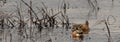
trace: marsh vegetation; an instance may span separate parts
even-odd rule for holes
[[[120,17],[119,12],[120,14],[119,9],[115,9],[118,8],[120,8],[119,7],[118,3],[114,3],[119,1],[112,0],[94,0],[0,0],[0,3],[5,3],[3,4],[5,5],[1,4],[0,7],[1,5],[0,10],[0,42],[77,42],[77,41],[72,39],[71,34],[71,30],[73,26],[73,24],[80,24],[84,23],[84,21],[88,20],[89,22],[90,30],[89,34],[84,36],[84,38],[82,42],[120,42],[120,31],[119,33],[120,28],[119,17]],[[110,2],[112,3],[109,3]],[[102,5],[103,4],[105,5]]]

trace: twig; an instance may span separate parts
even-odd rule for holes
[[[105,20],[105,24],[107,28],[108,34],[108,42],[111,42],[111,37],[110,30],[106,21]]]
[[[29,7],[36,17],[38,19],[39,19],[37,15],[37,12],[36,14],[32,7],[29,6],[25,1],[21,0],[25,5]]]

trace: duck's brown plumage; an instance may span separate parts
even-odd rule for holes
[[[85,24],[82,24],[82,26],[78,28],[81,28],[83,30],[83,34],[88,34],[90,30],[89,27],[89,22],[87,20]]]
[[[83,40],[83,35],[81,31],[75,30],[77,31],[73,31],[72,34],[73,39],[79,39]]]
[[[90,29],[89,28],[89,22],[87,21],[86,20],[85,24],[77,24],[73,25],[72,32],[72,37],[74,38],[78,38],[76,34],[79,34],[80,35],[79,38],[84,34],[89,34]],[[75,31],[78,31],[82,34],[80,34]]]

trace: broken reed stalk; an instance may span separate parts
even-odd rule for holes
[[[69,19],[67,15],[63,13],[61,13],[62,19],[61,18],[62,26],[62,27],[66,26],[65,27],[67,31],[69,27]]]
[[[114,6],[114,0],[112,0],[112,9]]]
[[[31,5],[28,5],[25,1],[21,0],[24,4],[30,8],[30,9],[34,14],[37,20],[38,19],[40,18],[38,17],[36,12],[35,14],[35,11],[29,6]]]
[[[19,21],[18,24],[19,24],[18,27],[18,34],[19,38],[17,39],[21,39],[18,41],[22,42],[23,40],[23,39],[24,35],[23,37],[24,31],[23,31],[25,27],[25,24],[26,26],[23,16],[22,18],[21,9],[20,7],[22,6],[18,7],[18,4],[17,7],[17,13],[19,17],[18,20]]]
[[[91,9],[89,11],[88,16],[88,20],[92,14],[94,14],[96,19],[97,19],[97,14],[99,10],[100,9],[98,5],[97,0],[91,1],[93,0],[87,0],[89,5]]]
[[[1,25],[0,29],[3,30],[4,28],[4,26],[5,18],[3,14],[5,13],[1,12],[0,15],[0,27]]]
[[[96,19],[99,17],[97,16],[100,8],[98,5],[98,4],[97,0],[95,0],[94,4],[95,2],[95,13]]]
[[[1,25],[0,30],[0,35],[2,35],[1,41],[2,40],[5,39],[5,32],[4,34],[5,30],[4,32],[5,27],[4,29],[4,23],[5,21],[4,16],[1,16],[0,19],[0,27]],[[2,39],[2,38],[3,38],[4,39]]]
[[[29,9],[28,12],[30,16],[31,24],[33,22],[33,18],[31,9]],[[32,9],[32,1],[30,0],[30,6]]]
[[[12,42],[12,34],[10,32],[10,42]]]
[[[32,38],[32,33],[33,35],[32,30],[32,25],[33,21],[32,12],[30,8],[29,8],[30,20],[30,32],[29,30],[30,34],[30,40],[34,41]],[[30,0],[30,6],[32,9],[32,1]]]
[[[66,27],[67,31],[69,28],[69,24],[70,24],[68,16],[66,16]]]
[[[4,17],[2,17],[1,22],[1,28],[3,31],[4,27]]]
[[[66,14],[66,10],[67,8],[66,3],[64,3],[63,8],[64,14]]]
[[[66,13],[67,9],[67,7],[69,7],[67,3],[66,4],[65,0],[63,0],[62,4],[64,5],[62,6],[61,6],[63,10],[63,13],[61,13],[62,18],[62,22],[61,20],[62,24],[63,28],[64,26],[64,24],[67,31],[69,27],[69,19]]]
[[[93,2],[92,4],[91,0],[87,0],[90,7],[94,7]],[[93,9],[91,10],[90,8],[88,15],[88,21],[93,11]]]
[[[111,36],[109,27],[106,21],[105,20],[105,24],[107,28],[108,34],[108,42],[111,42]]]
[[[58,12],[53,15],[49,17],[51,18],[54,17],[63,12],[61,11]],[[49,19],[47,18],[43,18],[38,21],[41,21],[45,19]],[[43,16],[44,16],[44,15],[43,14]]]
[[[46,12],[47,10],[47,6],[43,3],[45,2],[41,2],[44,8],[43,8]]]
[[[10,19],[7,19],[10,24],[12,25],[11,28],[11,30],[14,26],[15,28],[15,26],[12,21],[12,19],[10,22]]]
[[[43,19],[43,23],[45,27],[49,26],[47,25],[47,21],[49,17],[47,10],[48,9],[42,8],[42,15],[43,17],[41,18],[45,18],[47,19]]]

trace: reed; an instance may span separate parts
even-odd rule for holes
[[[90,9],[87,16],[89,18],[87,18],[88,20],[91,16],[95,16],[96,20],[98,16],[97,17],[100,7],[99,8],[98,4],[97,0],[91,1],[93,0],[87,0],[90,7]]]
[[[108,42],[112,42],[111,39],[111,33],[107,22],[105,20],[105,24],[108,32]]]

